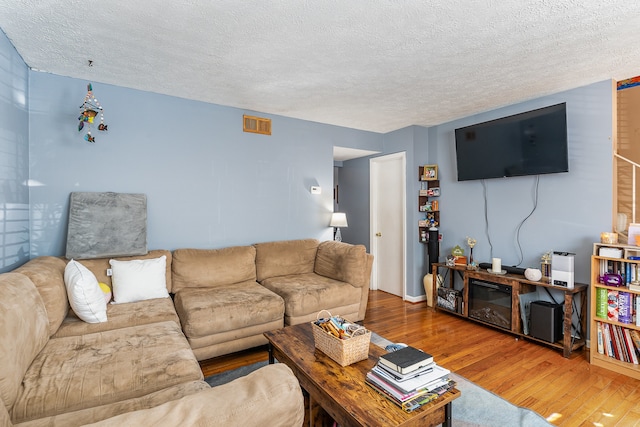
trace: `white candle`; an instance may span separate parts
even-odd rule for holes
[[[492,271],[496,273],[500,273],[501,271],[501,259],[499,258],[492,258]]]

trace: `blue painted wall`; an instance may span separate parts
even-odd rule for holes
[[[277,116],[268,115],[93,82],[93,92],[104,108],[108,133],[94,131],[95,144],[86,143],[77,128],[79,108],[86,93],[86,81],[31,71],[30,76],[30,116],[31,178],[40,185],[31,188],[32,232],[32,255],[65,255],[69,193],[76,191],[108,191],[146,194],[148,206],[148,247],[172,249],[183,247],[215,248],[266,241],[312,237],[324,240],[333,238],[328,226],[333,206],[333,146],[376,149],[381,143],[382,136],[378,134]],[[242,117],[244,113],[272,118],[272,136],[267,136],[242,132]],[[311,185],[322,186],[322,195],[311,195]]]
[[[611,80],[598,83],[458,120],[424,130],[400,130],[384,136],[384,155],[396,148],[407,151],[407,217],[409,258],[407,264],[407,294],[416,297],[424,294],[422,277],[427,271],[425,247],[417,242],[417,219],[423,216],[417,213],[417,165],[437,163],[442,194],[440,198],[442,244],[440,252],[442,261],[456,244],[466,248],[466,236],[477,238],[474,256],[478,262],[490,262],[492,257],[500,257],[504,265],[539,268],[540,258],[544,252],[556,250],[575,252],[576,281],[589,283],[589,261],[593,242],[599,241],[600,231],[610,231],[612,206],[612,145],[614,93]],[[520,229],[519,246],[516,238],[518,226],[533,209],[535,177],[520,177],[486,180],[488,223],[488,234],[485,225],[483,186],[481,181],[457,182],[456,174],[454,129],[554,104],[567,102],[569,153],[569,173],[540,176],[537,209]],[[368,158],[344,162],[340,171],[341,192],[353,199],[349,202],[364,212],[364,206],[368,206]],[[356,228],[349,228],[349,241],[368,242],[369,218],[360,213],[363,223]],[[350,188],[349,179],[355,184]]]
[[[8,271],[26,262],[29,258],[29,189],[27,184],[29,179],[28,112],[28,68],[4,33],[0,30],[0,194],[0,272]]]
[[[593,242],[599,241],[600,231],[610,231],[612,210],[612,147],[614,92],[611,80],[594,84],[438,126],[434,133],[439,149],[438,162],[442,170],[441,177],[442,195],[441,200],[442,231],[445,237],[443,248],[446,253],[456,244],[464,245],[466,236],[474,236],[478,242],[473,254],[478,260],[490,262],[491,257],[500,257],[504,265],[516,265],[539,268],[540,258],[547,251],[566,251],[575,253],[576,281],[589,283],[590,259]],[[489,232],[492,248],[485,233],[483,190],[481,182],[456,182],[454,128],[555,104],[567,102],[567,123],[569,158],[569,173],[540,175],[537,209],[520,229],[521,254],[516,239],[517,228],[534,207],[534,177],[520,177],[486,180]]]
[[[76,129],[79,106],[86,92],[86,81],[30,71],[3,33],[0,38],[0,173],[3,211],[0,269],[6,271],[37,255],[63,255],[65,251],[69,193],[73,191],[141,192],[148,195],[149,248],[216,247],[301,237],[331,238],[331,229],[327,226],[332,209],[333,145],[375,150],[384,155],[404,150],[407,154],[407,293],[413,297],[423,295],[422,276],[426,271],[426,254],[414,226],[421,215],[417,212],[417,166],[437,162],[441,179],[442,255],[471,235],[477,239],[476,260],[487,261],[493,256],[502,258],[505,265],[517,264],[520,259],[515,230],[533,207],[533,177],[487,180],[490,246],[485,232],[483,190],[479,182],[456,182],[454,128],[567,101],[570,162],[570,173],[541,176],[538,208],[521,229],[522,266],[537,266],[542,253],[553,249],[576,252],[576,280],[588,281],[591,246],[611,224],[613,82],[607,81],[488,112],[427,129],[414,126],[384,135],[257,113],[273,119],[273,136],[242,133],[241,124],[242,110],[171,97],[93,82],[94,92],[104,107],[109,130],[107,134],[96,133],[97,144],[87,144]],[[369,158],[344,162],[340,170],[340,209],[348,213],[350,226],[342,231],[345,242],[369,244]],[[311,184],[324,188],[321,196],[310,195]],[[31,222],[26,212],[30,206]]]
[[[417,179],[419,166],[428,163],[429,154],[429,129],[418,126],[411,126],[383,135],[383,143],[380,155],[345,161],[340,169],[340,205],[342,210],[346,212],[349,219],[349,228],[342,232],[343,240],[352,243],[364,244],[370,250],[370,239],[369,235],[370,225],[369,206],[370,202],[369,185],[370,180],[369,159],[400,152],[406,152],[406,206],[407,218],[406,241],[406,255],[407,293],[409,297],[421,294],[413,284],[418,283],[422,286],[422,278],[425,273],[427,252],[426,246],[418,241],[417,221],[424,216],[419,213],[417,196],[420,185]],[[357,218],[357,223],[349,218]]]

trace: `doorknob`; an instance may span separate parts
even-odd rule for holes
[[[383,235],[379,232],[378,231],[375,235],[378,237],[381,237]]]

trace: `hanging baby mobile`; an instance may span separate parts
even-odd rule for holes
[[[83,138],[87,141],[93,143],[95,142],[95,138],[91,132],[92,124],[94,124],[95,118],[99,115],[98,131],[107,131],[107,126],[104,122],[103,108],[93,94],[92,89],[92,85],[88,83],[87,90],[88,90],[83,103],[80,107],[80,115],[78,118],[79,122],[78,127],[78,131],[82,131],[86,126],[87,132]]]

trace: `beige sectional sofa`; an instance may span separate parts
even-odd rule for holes
[[[175,306],[182,323],[183,330],[199,361],[265,344],[264,332],[288,325],[314,320],[319,311],[327,310],[353,321],[364,319],[368,297],[369,283],[373,257],[366,253],[364,246],[331,241],[320,242],[314,238],[263,243],[253,245],[212,250],[200,249],[179,249],[174,251],[172,265]]]
[[[74,426],[94,423],[105,426],[142,425],[279,425],[286,426],[301,425],[304,414],[301,389],[291,370],[282,364],[270,365],[236,381],[212,388],[205,382],[198,361],[265,343],[262,332],[314,318],[319,310],[326,309],[354,320],[361,320],[364,316],[372,258],[361,246],[311,240],[296,240],[214,250],[190,249],[150,251],[146,256],[115,258],[121,262],[166,256],[165,287],[175,298],[155,298],[119,304],[107,304],[107,322],[90,323],[80,320],[70,308],[64,279],[66,260],[54,257],[38,257],[12,272],[0,274],[0,426]],[[112,288],[109,259],[80,260],[97,279]]]

